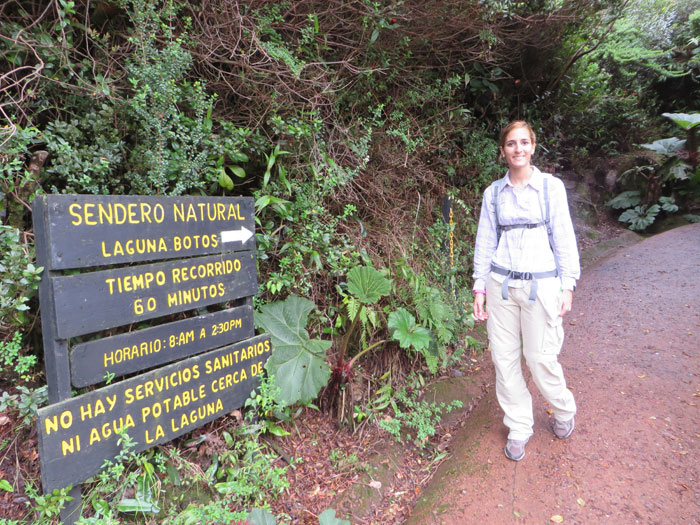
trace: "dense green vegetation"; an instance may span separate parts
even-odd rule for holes
[[[530,120],[538,133],[537,164],[549,171],[592,172],[602,178],[610,165],[619,175],[604,197],[630,227],[641,230],[669,213],[697,221],[700,176],[696,135],[700,95],[700,1],[642,0],[430,1],[233,1],[59,0],[54,2],[8,1],[0,9],[0,212],[0,358],[3,389],[19,382],[22,389],[2,393],[0,410],[18,410],[27,421],[44,394],[36,290],[41,270],[35,267],[30,208],[32,199],[40,193],[246,195],[255,197],[260,290],[256,300],[256,323],[276,337],[293,333],[297,357],[273,355],[267,372],[285,377],[251,402],[251,411],[262,416],[255,431],[277,431],[276,418],[291,418],[290,404],[317,404],[351,427],[367,423],[393,405],[393,433],[397,436],[411,406],[418,406],[414,394],[433,375],[455,363],[476,343],[468,336],[472,247],[481,192],[504,171],[497,163],[497,133],[503,124],[518,117]],[[183,511],[177,523],[239,519],[225,506],[233,501],[235,511],[257,503],[244,490],[255,478],[259,494],[270,498],[284,488],[282,473],[266,469],[257,434],[217,457],[217,467],[196,480],[214,483],[227,502]],[[177,455],[160,451],[133,459],[125,471],[113,467],[90,494],[92,523],[114,523],[119,510],[159,511],[152,483],[154,470],[175,477],[172,467],[187,468]],[[308,381],[283,373],[297,358],[322,371]],[[274,324],[274,310],[286,310],[302,330]],[[444,196],[452,197],[454,224],[443,222],[440,205]],[[119,502],[118,484],[138,487],[136,501]],[[34,499],[46,518],[63,499]],[[434,413],[423,414],[419,437],[429,436]]]

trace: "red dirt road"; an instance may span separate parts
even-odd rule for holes
[[[451,459],[443,463],[406,523],[416,525],[443,524],[571,523],[582,524],[700,524],[700,262],[700,223],[671,230],[626,248],[584,270],[575,295],[573,311],[565,318],[566,339],[560,360],[578,405],[575,433],[567,440],[556,440],[549,429],[548,408],[530,379],[535,413],[535,433],[527,446],[525,459],[517,463],[504,458],[503,448],[507,434],[493,388],[453,438]],[[493,374],[485,379],[493,384]]]

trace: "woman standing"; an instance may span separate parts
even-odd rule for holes
[[[477,235],[474,259],[474,317],[478,320],[486,320],[491,353],[496,372],[496,392],[499,403],[505,414],[503,423],[510,429],[504,452],[509,459],[518,461],[525,456],[525,446],[533,432],[533,418],[532,399],[523,376],[521,360],[524,356],[535,383],[555,414],[552,429],[559,439],[568,438],[573,431],[576,407],[573,395],[567,388],[562,368],[556,359],[563,344],[562,317],[571,310],[573,293],[580,272],[578,251],[564,186],[560,180],[542,172],[530,163],[537,143],[531,125],[523,121],[514,121],[502,130],[500,140],[500,153],[509,168],[504,178],[493,183],[484,193]]]

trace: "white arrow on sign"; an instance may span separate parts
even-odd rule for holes
[[[242,226],[239,230],[230,230],[221,232],[221,242],[223,243],[241,241],[239,242],[244,243],[253,236],[253,232]]]

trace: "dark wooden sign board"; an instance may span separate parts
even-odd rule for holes
[[[45,359],[50,406],[40,409],[37,420],[44,492],[80,482],[97,473],[107,459],[113,459],[119,453],[116,430],[123,427],[137,443],[137,452],[170,440],[240,407],[257,383],[271,349],[268,335],[254,337],[251,296],[257,292],[253,198],[50,195],[35,198],[33,209],[38,264],[44,267],[40,290]],[[72,388],[88,386],[136,372],[141,374],[72,398]],[[62,515],[63,522],[72,523],[77,519],[76,504]],[[131,324],[129,332],[113,335],[102,331]],[[173,321],[173,315],[196,309],[196,315]],[[206,312],[209,307],[235,301],[223,310]],[[65,270],[88,270],[68,275]],[[75,340],[90,334],[88,341]],[[70,493],[79,499],[80,491]]]
[[[243,405],[250,392],[256,385],[264,363],[271,351],[269,336],[263,335],[190,358],[38,410],[39,451],[42,464],[42,481],[45,492],[82,481],[99,472],[106,459],[114,459],[120,451],[117,430],[123,427],[136,442],[135,453],[169,441]]]
[[[230,300],[254,295],[258,289],[255,254],[250,251],[172,261],[147,265],[133,266],[55,278],[53,282],[58,336],[63,339],[79,335],[224,302]]]
[[[133,196],[49,195],[46,199],[46,212],[50,219],[47,224],[47,235],[50,249],[49,254],[52,269],[82,268],[124,263],[188,257],[234,250],[251,250],[254,246],[254,206],[252,198],[236,198]]]
[[[102,382],[110,375],[118,377],[164,364],[222,346],[231,342],[246,339],[254,335],[253,312],[251,306],[242,306],[110,337],[78,344],[72,347],[70,355],[72,382],[75,387],[83,387]]]

